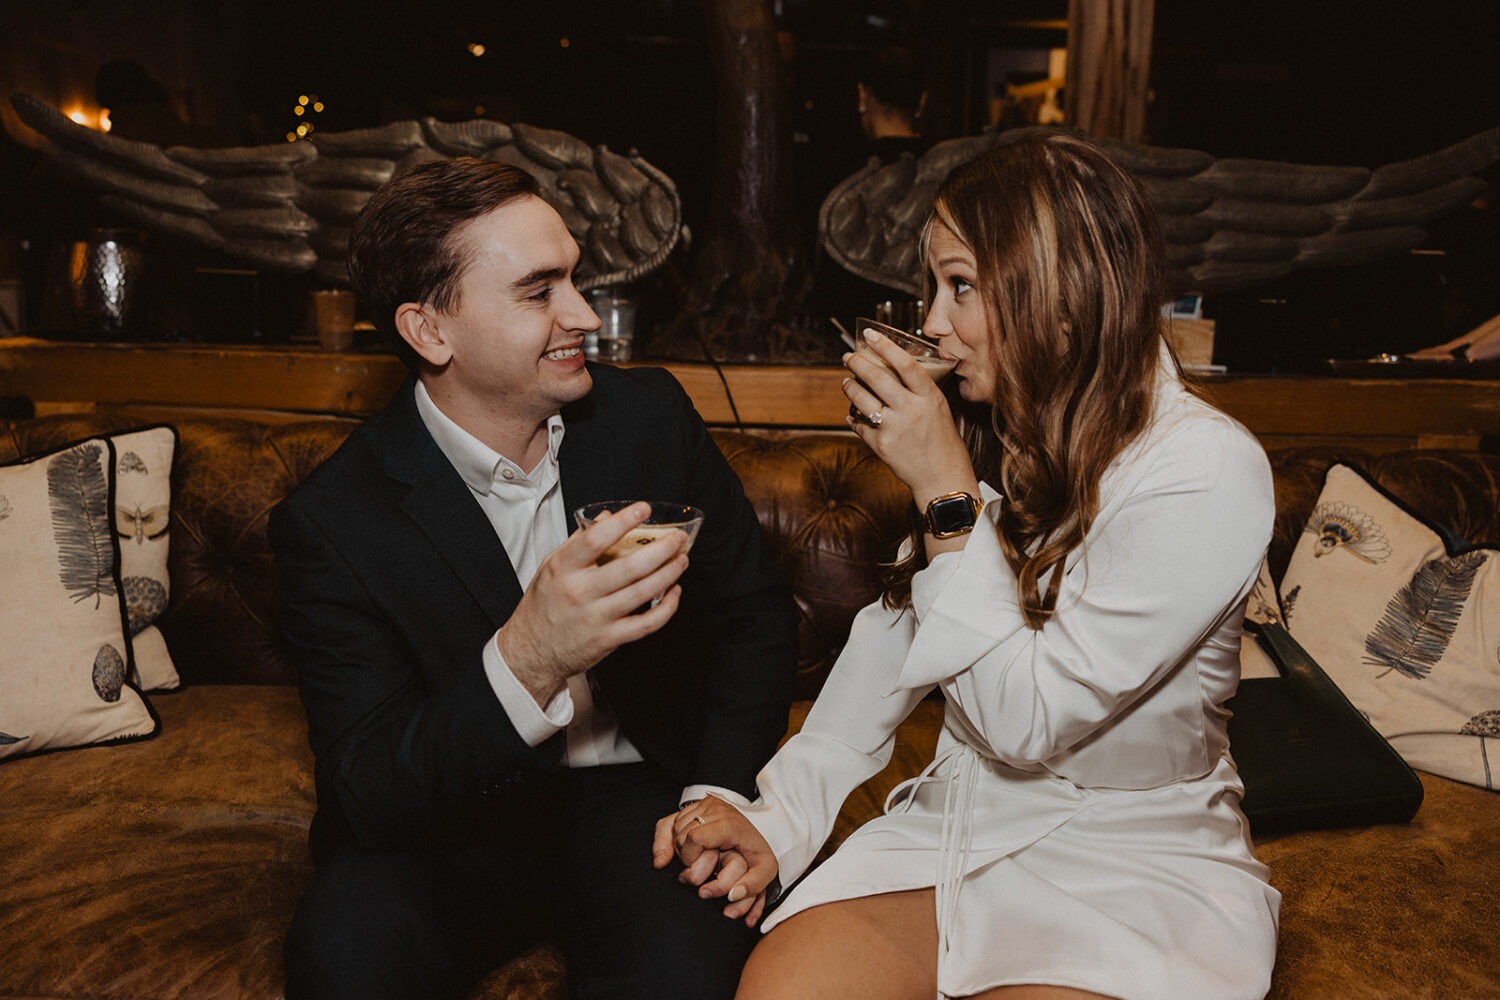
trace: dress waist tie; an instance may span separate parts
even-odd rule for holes
[[[938,755],[919,775],[896,786],[888,796],[885,805],[885,813],[904,813],[909,809],[923,783],[938,780],[946,781],[935,891],[939,954],[944,956],[949,950],[959,895],[971,846],[974,795],[980,766],[980,754],[969,744],[959,741]],[[936,772],[951,759],[953,765],[951,773],[941,778]]]

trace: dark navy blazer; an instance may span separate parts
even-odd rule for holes
[[[365,423],[270,514],[270,534],[278,566],[280,632],[298,675],[316,761],[318,805],[312,840],[316,857],[341,842],[393,849],[483,833],[484,818],[504,814],[506,798],[549,778],[561,759],[561,733],[534,749],[521,740],[490,687],[480,659],[483,645],[511,614],[522,594],[510,560],[473,495],[424,427],[409,383],[386,409]],[[695,504],[707,514],[683,578],[680,610],[662,631],[613,653],[592,671],[602,699],[616,711],[623,731],[644,756],[683,784],[708,783],[751,794],[755,775],[784,733],[795,667],[796,612],[763,547],[754,510],[682,389],[665,370],[590,366],[595,385],[588,396],[563,410],[566,430],[559,458],[566,509],[601,499],[659,499]]]

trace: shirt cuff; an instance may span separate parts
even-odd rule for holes
[[[514,675],[498,649],[497,632],[485,645],[482,656],[484,669],[491,687],[518,734],[529,746],[536,747],[572,722],[573,703],[565,684],[544,709]]]
[[[704,784],[695,784],[685,787],[680,797],[679,808],[682,808],[711,794],[715,797],[723,800],[741,808],[748,807],[752,801],[731,789]]]

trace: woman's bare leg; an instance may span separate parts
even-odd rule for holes
[[[930,1000],[936,993],[937,932],[933,889],[889,893],[823,904],[793,915],[766,935],[755,948],[742,975],[736,1000]]]
[[[755,948],[742,974],[735,1000],[928,1000],[936,994],[936,961],[938,944],[933,889],[889,893],[824,904],[796,914],[769,932]],[[1105,995],[1062,986],[1031,984],[998,987],[973,996],[968,1000],[1109,1000]]]

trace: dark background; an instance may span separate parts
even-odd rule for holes
[[[706,54],[703,0],[440,0],[164,0],[152,4],[73,0],[3,0],[0,83],[59,104],[91,100],[93,73],[108,58],[136,59],[166,85],[181,115],[239,144],[279,142],[301,120],[291,113],[299,94],[317,95],[326,109],[311,119],[319,131],[342,131],[428,115],[454,121],[483,116],[559,129],[620,151],[636,149],[678,183],[689,228],[701,232],[713,194],[714,69]],[[1500,123],[1500,88],[1490,71],[1500,50],[1500,5],[1487,0],[1434,0],[1419,4],[1374,0],[1157,0],[1148,140],[1157,145],[1204,149],[1216,155],[1371,167],[1426,154]],[[810,241],[817,206],[829,182],[859,163],[854,88],[860,64],[883,45],[907,46],[923,64],[931,93],[925,124],[935,139],[976,133],[984,129],[993,50],[1064,47],[1065,0],[769,0],[781,37],[798,196],[787,206]],[[1206,304],[1220,323],[1220,355],[1236,368],[1298,368],[1329,358],[1408,350],[1455,336],[1500,310],[1500,245],[1492,194],[1434,227],[1424,252],[1365,267],[1307,272],[1250,292],[1216,297]],[[9,111],[0,166],[0,274],[22,272],[32,284],[46,284],[56,247],[102,221],[90,199],[50,178]],[[297,321],[270,304],[279,297],[300,304],[299,289],[269,280],[261,293],[268,327]]]

